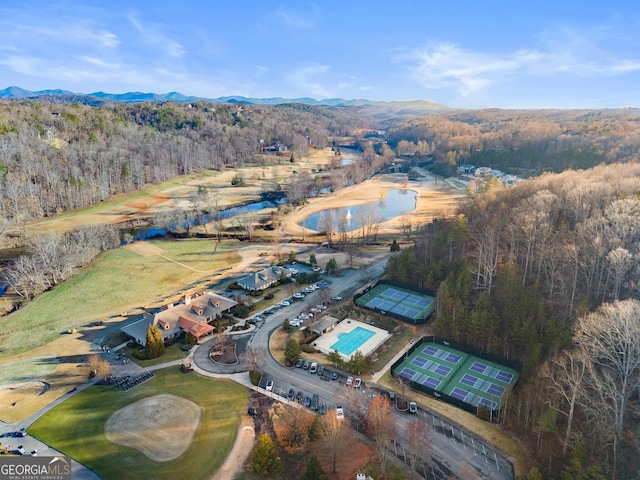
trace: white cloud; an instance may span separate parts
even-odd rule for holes
[[[333,90],[332,89],[321,84],[317,79],[330,71],[330,67],[326,65],[313,64],[298,68],[289,74],[288,78],[291,83],[295,84],[298,89],[304,92],[309,92],[304,94],[307,95],[317,96],[323,98],[334,96]]]
[[[144,43],[150,45],[155,49],[163,51],[172,58],[181,58],[186,52],[181,44],[164,34],[161,30],[161,26],[156,24],[144,25],[133,15],[128,15],[127,19],[140,35],[140,40]]]
[[[256,76],[260,77],[261,76],[265,75],[269,70],[269,68],[265,66],[259,65],[255,65],[256,72]]]
[[[311,29],[315,28],[314,22],[306,15],[286,10],[280,6],[275,12],[276,17],[286,26],[290,28],[301,29]]]
[[[413,77],[423,86],[430,89],[454,89],[460,96],[467,97],[517,76],[545,76],[560,75],[582,77],[596,77],[617,75],[640,71],[640,59],[619,59],[614,55],[610,55],[585,41],[582,37],[566,35],[568,42],[563,42],[556,38],[551,42],[546,42],[545,48],[516,50],[511,52],[487,53],[462,48],[452,43],[435,43],[427,47],[399,57],[399,61],[407,61],[411,66]]]

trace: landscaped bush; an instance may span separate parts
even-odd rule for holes
[[[267,300],[270,300],[274,298],[274,295],[271,293],[270,293],[265,296],[266,301]]]
[[[233,315],[240,318],[246,318],[250,313],[251,309],[247,306],[243,304],[237,304],[233,309]]]
[[[250,380],[253,386],[258,386],[259,384],[262,376],[262,372],[256,370],[252,370],[249,372],[250,376]]]
[[[135,350],[132,350],[131,355],[135,358],[139,360],[146,360],[147,358],[145,353],[137,349],[133,349]]]
[[[306,353],[315,353],[316,351],[315,347],[311,346],[313,345],[304,344],[300,346],[301,351],[305,352]]]

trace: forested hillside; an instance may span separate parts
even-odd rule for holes
[[[505,425],[524,436],[548,477],[558,479],[563,468],[587,468],[592,461],[603,470],[603,477],[587,477],[575,472],[561,478],[636,478],[640,453],[637,417],[640,380],[640,307],[639,298],[640,252],[640,164],[631,161],[580,171],[571,170],[558,174],[546,174],[512,188],[495,188],[481,195],[464,207],[455,219],[434,221],[417,241],[415,248],[406,249],[388,263],[387,272],[391,277],[438,291],[435,327],[437,334],[522,363],[522,381],[507,401]]]
[[[12,221],[51,216],[70,210],[93,205],[115,194],[137,190],[148,184],[156,184],[178,176],[201,171],[259,163],[261,148],[277,143],[283,145],[295,156],[303,155],[309,146],[326,147],[330,137],[343,135],[369,125],[356,108],[317,107],[297,104],[273,106],[230,105],[200,102],[191,104],[168,103],[115,104],[93,107],[77,104],[56,104],[22,100],[0,102],[0,217]]]
[[[605,110],[490,110],[445,112],[398,122],[388,130],[389,144],[401,155],[415,155],[435,160],[434,168],[443,175],[453,175],[457,166],[465,163],[490,167],[514,174],[539,174],[546,171],[561,172],[567,169],[578,169],[589,168],[602,163],[626,162],[637,158],[640,141],[640,109]]]

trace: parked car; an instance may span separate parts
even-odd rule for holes
[[[296,399],[300,404],[303,401],[304,395],[302,391],[298,391],[296,395]]]
[[[304,399],[304,406],[309,408],[311,406],[312,402],[311,398],[307,395]]]
[[[353,384],[354,378],[353,376],[348,376],[347,381],[346,379],[346,384],[347,386],[351,386]]]
[[[280,302],[280,305],[283,306],[290,306],[291,304],[288,300],[284,300]]]
[[[361,378],[357,377],[359,378],[355,378],[355,380],[353,382],[353,386],[354,388],[358,388],[360,387],[362,382]]]
[[[418,411],[416,402],[410,402],[409,405],[409,412],[413,414],[417,414],[417,410]]]
[[[318,394],[313,394],[313,395],[310,406],[311,410],[316,411],[318,411],[319,405],[319,398]]]
[[[290,388],[287,395],[287,399],[290,400],[294,400],[295,396],[295,392],[293,388]]]
[[[317,370],[317,375],[319,376],[323,376],[324,374],[325,369],[324,366],[320,365]]]
[[[16,434],[16,436],[20,437],[24,437],[28,435],[27,434],[26,428],[22,427]]]
[[[331,373],[331,380],[336,381],[338,379],[338,375],[335,371]]]
[[[268,391],[273,391],[274,384],[273,380],[268,380],[266,384],[265,390],[266,389]]]
[[[17,447],[17,450],[20,455],[24,455],[26,452],[24,446],[21,445]]]
[[[303,365],[303,369],[308,370],[310,367],[310,362],[308,360],[304,360]]]
[[[332,300],[337,301],[341,301],[343,297],[335,295],[337,296],[331,296]]]
[[[299,357],[295,364],[296,369],[297,368],[301,368],[303,365],[303,359]]]
[[[252,407],[249,407],[248,410],[248,415],[251,416],[257,416],[257,412],[256,408]]]
[[[319,408],[319,412],[321,415],[325,415],[327,410],[326,405],[325,403],[321,403]]]
[[[310,366],[309,371],[311,374],[315,374],[316,373],[318,369],[318,365],[316,362],[312,362]]]
[[[345,419],[344,418],[344,411],[342,406],[336,406],[336,419],[341,420]]]

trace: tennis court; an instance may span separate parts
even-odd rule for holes
[[[510,368],[482,359],[440,344],[429,342],[419,346],[401,363],[395,368],[393,373],[401,377],[444,394],[475,407],[481,406],[493,410],[500,406],[503,396],[507,389],[517,381],[518,373]]]
[[[356,304],[363,307],[376,310],[384,314],[391,313],[412,320],[424,320],[432,313],[434,306],[434,298],[430,296],[409,290],[385,284],[378,284],[368,292],[356,299]]]

